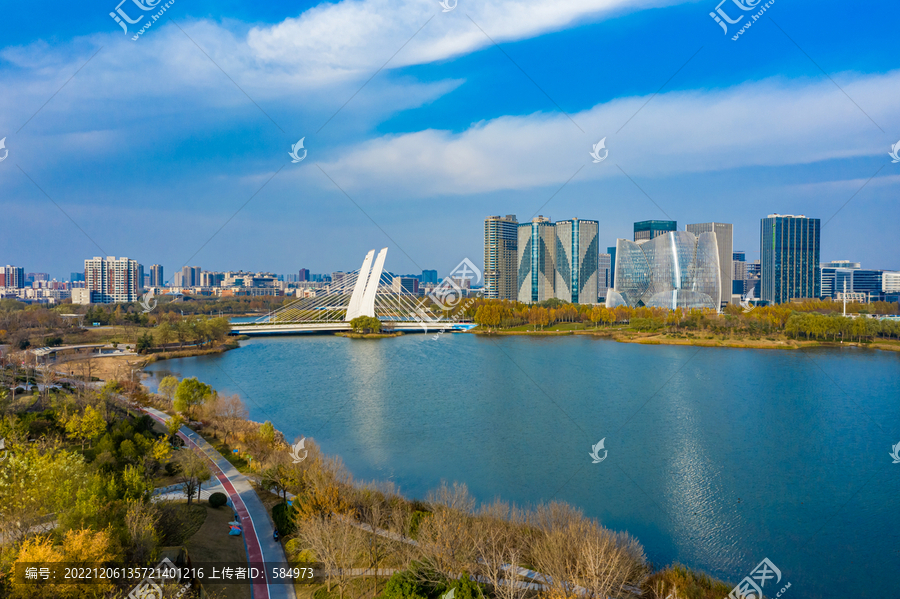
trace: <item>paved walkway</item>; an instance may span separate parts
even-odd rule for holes
[[[178,434],[185,442],[188,447],[206,455],[213,465],[213,473],[228,494],[231,504],[240,517],[249,563],[266,563],[267,582],[253,583],[252,588],[253,599],[296,599],[292,584],[272,583],[271,569],[277,567],[289,567],[281,545],[273,540],[274,528],[266,509],[248,479],[210,445],[195,432],[183,425]],[[159,422],[164,423],[169,419],[169,415],[153,408],[144,408],[145,412]]]

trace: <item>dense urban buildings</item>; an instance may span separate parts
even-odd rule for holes
[[[616,252],[616,247],[612,246],[607,248],[607,252],[610,256],[610,268],[608,284],[608,288],[614,288],[615,276]]]
[[[709,222],[686,225],[686,231],[690,232],[696,236],[709,232],[715,233],[719,256],[721,290],[720,295],[723,306],[732,301],[733,253],[733,225],[724,223]]]
[[[310,271],[307,269],[303,268],[299,269],[298,282],[305,282],[310,280]]]
[[[25,285],[25,279],[24,268],[8,265],[0,268],[0,288],[23,288]]]
[[[634,223],[634,242],[640,244],[650,240],[658,236],[677,230],[677,221],[648,220]]]
[[[882,270],[862,269],[860,263],[842,260],[823,263],[820,265],[821,297],[834,299],[840,301],[846,298],[849,301],[869,302],[876,301],[897,301],[897,296],[900,291],[895,283],[898,273]]]
[[[131,302],[137,301],[140,295],[143,276],[143,269],[137,261],[124,257],[118,259],[112,256],[106,258],[96,257],[84,261],[85,267],[85,277],[87,297],[88,301],[78,303],[108,303]],[[82,294],[79,299],[85,299]]]
[[[598,296],[599,242],[598,238],[599,224],[596,220],[575,219],[555,222],[556,249],[554,257],[555,268],[554,297],[571,303],[596,303]]]
[[[673,231],[639,244],[625,239],[617,239],[617,257],[615,287],[607,292],[606,307],[615,307],[619,305],[673,308],[707,308],[719,310],[721,303],[721,289],[719,255],[715,232],[704,232],[698,236],[686,231]]]
[[[788,302],[792,299],[820,297],[820,275],[819,271],[820,251],[820,220],[799,215],[786,215],[772,214],[761,220],[761,299],[771,304],[778,304]]]
[[[517,256],[518,240],[518,222],[515,215],[506,215],[505,217],[491,216],[484,220],[484,297],[492,299],[516,299],[518,292]]]

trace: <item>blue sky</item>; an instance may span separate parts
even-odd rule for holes
[[[865,4],[778,0],[735,42],[709,17],[717,1],[652,0],[462,1],[446,14],[436,0],[365,0],[335,4],[177,0],[158,21],[134,42],[135,24],[127,36],[109,15],[118,3],[9,5],[0,24],[0,133],[10,154],[0,164],[0,261],[66,279],[91,255],[116,255],[164,265],[167,276],[186,263],[211,270],[246,269],[293,273],[303,266],[315,272],[356,269],[369,248],[390,247],[386,268],[399,273],[435,268],[443,275],[464,257],[482,263],[484,217],[493,214],[599,219],[602,247],[631,236],[635,220],[672,218],[683,224],[713,220],[735,224],[735,249],[758,257],[759,219],[772,212],[803,214],[823,219],[822,260],[850,259],[872,268],[900,269],[898,186],[900,169],[887,154],[900,138],[900,66],[895,49],[900,5],[885,1]],[[587,152],[604,136],[610,157],[595,165]],[[303,136],[307,159],[292,165],[287,151]],[[733,19],[745,13],[728,0],[721,7]],[[121,7],[133,19],[144,13],[128,0]]]

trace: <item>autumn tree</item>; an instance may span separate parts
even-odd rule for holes
[[[188,507],[190,505],[193,497],[196,491],[199,500],[200,489],[203,482],[210,479],[211,475],[205,458],[188,449],[181,449],[175,459],[179,469],[178,477],[187,498]]]

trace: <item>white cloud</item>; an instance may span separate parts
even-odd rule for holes
[[[394,53],[403,48],[391,61],[388,68],[428,63],[466,54],[491,45],[486,33],[497,43],[528,38],[561,29],[576,22],[608,16],[614,13],[677,4],[684,0],[508,0],[497,0],[478,3],[461,0],[454,11],[442,14],[438,0],[344,0],[335,4],[322,4],[274,26],[252,28],[247,39],[255,58],[264,64],[277,65],[292,74],[300,74],[312,81],[329,81],[373,72],[384,64]]]
[[[883,154],[887,162],[888,140],[855,105],[829,81],[786,81],[773,79],[715,91],[682,91],[659,95],[638,112],[648,97],[620,98],[571,116],[588,134],[582,134],[562,113],[546,113],[500,118],[476,124],[459,134],[436,130],[380,137],[349,148],[337,159],[321,164],[347,191],[378,188],[386,194],[413,197],[467,194],[562,184],[582,165],[578,178],[598,179],[622,175],[616,164],[633,176],[656,177],[742,168],[794,165]],[[844,89],[884,127],[900,128],[900,108],[893,99],[900,95],[900,70],[883,75],[841,77]],[[604,163],[594,164],[588,155],[592,144],[605,136],[610,155]],[[631,117],[635,116],[617,135],[616,131]]]

